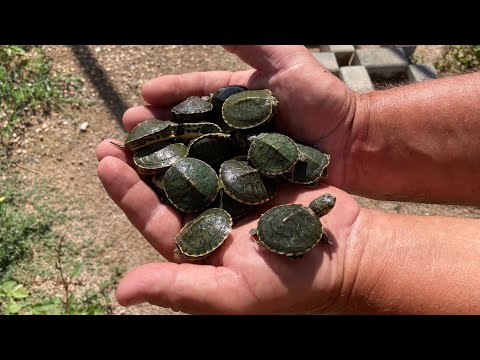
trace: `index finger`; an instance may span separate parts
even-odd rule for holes
[[[177,75],[166,75],[155,78],[144,83],[142,87],[142,95],[145,101],[149,104],[161,107],[170,107],[176,105],[190,96],[200,96],[207,95],[223,87],[231,85],[247,85],[249,79],[256,70],[252,69],[250,70],[236,72],[222,71],[196,72]]]
[[[161,203],[158,199],[153,190],[144,182],[141,179],[134,169],[128,165],[121,159],[116,157],[114,151],[109,155],[107,150],[102,152],[101,156],[105,156],[100,161],[98,165],[98,176],[111,199],[118,205],[132,223],[159,253],[168,260],[173,260],[175,246],[174,239],[181,228],[182,222],[182,215],[171,207]],[[113,144],[109,149],[113,150]]]

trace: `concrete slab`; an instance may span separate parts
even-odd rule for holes
[[[409,67],[407,74],[408,78],[410,82],[419,82],[436,78],[436,70],[434,66],[430,64],[410,64]]]
[[[371,80],[369,75],[365,67],[360,65],[361,66],[350,66],[340,67],[339,72],[339,77],[351,90],[362,93],[373,91],[374,87]]]
[[[392,48],[401,48],[403,51],[406,57],[409,58],[412,56],[416,49],[417,45],[383,45],[383,47]]]
[[[353,65],[360,65],[365,66],[371,78],[375,80],[387,80],[396,79],[406,75],[408,68],[409,62],[402,49],[398,48],[375,48],[373,49],[357,49],[353,59]]]
[[[348,66],[350,61],[353,56],[355,49],[353,45],[319,45],[321,53],[322,52],[330,52],[334,54],[336,58],[337,62],[339,66]]]
[[[338,77],[339,72],[339,68],[335,55],[332,53],[323,52],[319,52],[317,53],[312,53],[312,54],[317,60],[318,61],[333,74]]]

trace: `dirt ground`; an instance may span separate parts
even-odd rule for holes
[[[164,74],[183,73],[193,71],[224,70],[241,70],[249,68],[239,60],[218,46],[169,46],[46,46],[47,53],[53,60],[55,71],[80,75],[86,79],[85,94],[98,100],[96,104],[73,112],[71,116],[55,114],[48,118],[33,118],[24,142],[20,144],[15,155],[21,159],[22,170],[26,176],[44,177],[52,180],[52,184],[62,191],[71,202],[81,202],[85,204],[82,216],[74,219],[81,224],[82,217],[89,218],[89,226],[83,229],[84,233],[94,237],[97,244],[115,242],[110,253],[101,255],[110,257],[110,262],[122,264],[131,269],[141,264],[163,260],[136,231],[125,216],[110,199],[104,190],[97,176],[97,163],[94,147],[104,139],[110,137],[122,139],[127,135],[121,125],[121,116],[128,107],[143,104],[140,94],[140,86],[146,80]],[[442,215],[480,218],[480,208],[378,201],[357,197],[362,206],[398,213],[409,213],[423,215]],[[112,311],[116,314],[173,314],[173,311],[148,305],[140,305],[126,309],[116,305]],[[432,55],[433,50],[419,46],[418,52]],[[80,124],[88,122],[86,131],[80,130]],[[429,63],[435,59],[429,58]],[[439,54],[438,46],[435,51]]]

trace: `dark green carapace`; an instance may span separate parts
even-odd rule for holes
[[[228,236],[232,228],[232,218],[225,210],[217,208],[212,208],[205,211],[197,217],[186,224],[177,235],[175,239],[176,247],[176,252],[184,255],[189,259],[194,261],[203,259],[217,249],[225,240]]]
[[[295,258],[299,258],[314,247],[321,240],[329,242],[328,238],[324,232],[319,218],[327,214],[334,206],[336,201],[335,197],[327,193],[313,200],[308,207],[298,204],[289,204],[277,206],[270,209],[263,214],[259,220],[257,229],[251,229],[250,234],[257,236],[257,241],[259,244],[273,252]]]

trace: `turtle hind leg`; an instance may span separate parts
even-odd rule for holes
[[[289,258],[293,260],[298,260],[302,258],[303,258],[304,254],[299,254],[301,255],[288,255]]]
[[[263,243],[260,241],[258,233],[258,229],[256,228],[249,230],[249,234],[250,234],[253,241],[254,241],[263,247],[265,247]]]
[[[333,243],[329,238],[325,232],[323,232],[320,240],[322,243],[326,243],[330,245],[333,245]]]

